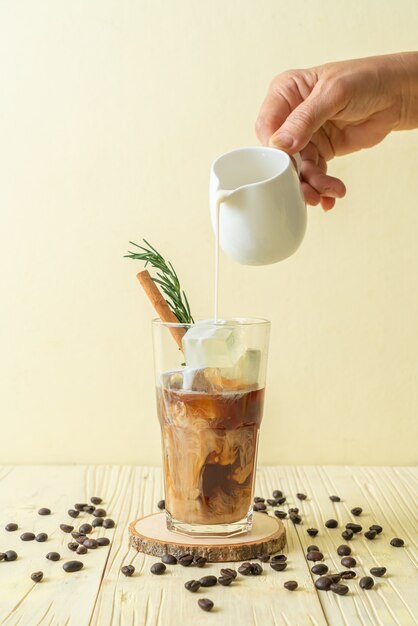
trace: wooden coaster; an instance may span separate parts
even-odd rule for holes
[[[193,554],[193,556],[203,556],[209,561],[218,562],[242,561],[255,558],[261,554],[272,554],[282,549],[286,542],[286,531],[281,521],[274,517],[255,512],[253,516],[253,525],[251,533],[227,537],[214,537],[206,538],[183,535],[167,530],[165,512],[145,516],[131,523],[129,527],[129,543],[138,550],[147,554],[160,557],[167,553],[171,554],[177,557],[185,553]]]

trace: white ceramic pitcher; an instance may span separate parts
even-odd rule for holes
[[[307,219],[307,211],[297,172],[290,157],[284,151],[267,147],[243,147],[224,154],[212,164],[210,179],[210,204],[212,223],[215,230],[218,197],[224,198],[220,207],[219,238],[220,246],[226,254],[240,263],[250,265],[265,265],[275,263],[292,255],[300,245],[305,235]]]

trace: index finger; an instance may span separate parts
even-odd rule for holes
[[[280,128],[292,110],[298,106],[302,101],[301,95],[295,85],[294,79],[286,73],[276,77],[270,85],[267,95],[264,100],[257,118],[255,126],[256,133],[258,138],[263,145],[268,145],[270,137]]]

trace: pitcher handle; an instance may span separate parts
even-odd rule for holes
[[[298,152],[294,154],[290,156],[290,157],[299,177],[300,176],[301,168],[301,164],[302,162],[301,157],[299,152]]]

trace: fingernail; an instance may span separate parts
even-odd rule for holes
[[[280,132],[274,135],[273,135],[270,141],[275,147],[287,149],[291,147],[293,143],[293,137],[289,134],[286,132]]]

